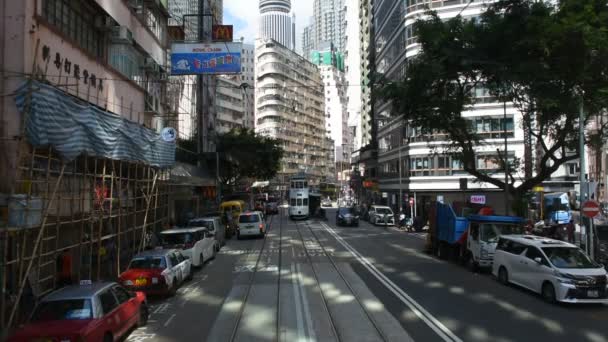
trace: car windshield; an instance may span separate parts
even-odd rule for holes
[[[189,227],[204,227],[212,230],[214,229],[213,224],[213,222],[209,220],[190,220],[187,225]]]
[[[193,241],[194,237],[192,233],[188,232],[184,232],[182,233],[181,233],[162,234],[162,243],[164,246],[171,245],[179,245],[189,243]]]
[[[388,208],[377,208],[376,211],[376,213],[381,214],[379,215],[390,214],[388,215],[392,214],[392,211]]]
[[[128,269],[165,269],[166,267],[165,258],[160,256],[156,257],[136,258],[131,261]]]
[[[544,247],[542,249],[554,266],[558,268],[572,269],[579,268],[594,268],[601,267],[594,262],[578,248],[566,247]]]
[[[339,214],[342,215],[350,214],[354,215],[356,213],[354,209],[355,208],[340,208],[339,210]]]
[[[250,214],[252,215],[241,215],[239,218],[239,223],[252,223],[259,222],[259,218],[258,215]]]
[[[36,322],[60,320],[81,320],[92,319],[92,310],[91,301],[88,299],[68,299],[64,300],[42,301],[36,308],[32,316],[31,321]]]

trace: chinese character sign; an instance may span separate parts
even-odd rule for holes
[[[176,43],[172,44],[171,63],[171,75],[178,75],[201,74],[232,74],[241,72],[241,55],[242,43],[211,43],[207,44],[201,43]]]

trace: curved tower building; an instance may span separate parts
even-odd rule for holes
[[[295,48],[294,32],[292,32],[294,29],[292,25],[292,17],[290,16],[291,6],[291,0],[259,0],[259,8],[261,17],[259,38],[266,39],[272,39],[292,50]]]

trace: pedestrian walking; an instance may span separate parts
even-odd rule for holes
[[[567,232],[567,236],[568,242],[573,243],[575,242],[575,225],[572,219],[571,219],[567,225],[566,228]]]

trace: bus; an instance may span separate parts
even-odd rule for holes
[[[309,216],[309,191],[308,182],[306,176],[301,175],[291,177],[290,181],[289,200],[289,207],[288,211],[290,219],[307,219]]]

